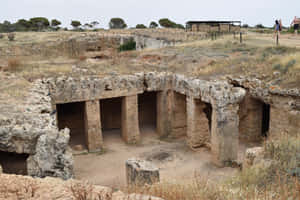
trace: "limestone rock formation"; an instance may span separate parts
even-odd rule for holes
[[[95,186],[88,183],[83,182],[71,179],[66,181],[56,178],[47,177],[43,179],[26,176],[11,175],[5,174],[0,174],[0,199],[17,199],[40,200],[50,199],[65,200],[76,200],[82,197],[86,197],[86,199],[95,200],[101,199],[106,200],[112,200],[112,189],[108,187],[99,186]]]
[[[30,175],[43,177],[48,175],[60,177],[66,179],[71,178],[73,174],[73,160],[71,152],[68,148],[69,136],[69,131],[66,129],[59,132],[56,123],[56,116],[53,114],[51,100],[47,84],[42,80],[38,80],[32,83],[30,90],[22,103],[10,108],[9,112],[1,113],[0,116],[0,150],[6,152],[24,153],[29,154],[29,158],[27,160],[27,170]]]
[[[130,185],[137,185],[141,186],[145,184],[149,184],[150,185],[154,183],[159,182],[160,179],[159,174],[159,169],[152,164],[152,163],[147,161],[134,158],[126,160],[126,170],[127,184]]]

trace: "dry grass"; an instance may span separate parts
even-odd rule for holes
[[[163,182],[150,186],[149,185],[142,187],[129,187],[124,190],[130,193],[140,193],[160,197],[166,200],[246,200],[269,200],[273,199],[284,200],[295,200],[300,199],[300,144],[299,136],[293,136],[284,134],[279,137],[269,139],[265,144],[265,157],[263,161],[248,169],[244,169],[238,176],[224,182],[215,184],[210,183],[208,179],[195,174],[194,178],[190,183],[176,182]],[[298,169],[298,172],[294,171]]]
[[[18,58],[9,58],[7,61],[7,67],[6,71],[12,72],[16,72],[21,70],[23,66],[20,59]]]
[[[88,58],[84,55],[79,55],[78,57],[79,61],[84,61]]]

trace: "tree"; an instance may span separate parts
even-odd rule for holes
[[[83,25],[85,29],[88,29],[93,27],[94,26],[88,23],[86,23]]]
[[[30,29],[32,25],[33,24],[29,23],[31,22],[24,19],[19,19],[17,22],[18,25],[22,26],[27,29]]]
[[[56,19],[52,19],[51,22],[51,26],[54,28],[58,27],[60,24],[61,26],[61,22]]]
[[[123,29],[127,27],[127,25],[123,19],[121,18],[112,18],[109,23],[109,28],[112,29]]]
[[[261,24],[258,24],[254,27],[259,28],[264,28],[266,27]]]
[[[81,22],[76,20],[72,20],[71,22],[71,26],[72,25],[74,29],[77,29],[80,25],[81,27]]]
[[[176,25],[176,23],[172,21],[167,18],[163,18],[159,20],[160,27],[161,26],[165,28],[174,28]]]
[[[31,23],[32,30],[36,31],[40,31],[48,27],[49,27],[50,24],[48,19],[43,17],[34,17],[36,18],[32,18],[28,21]]]
[[[101,23],[97,22],[99,21],[94,21],[90,23],[92,26],[94,28]]]
[[[179,24],[176,23],[172,21],[167,18],[163,18],[159,20],[159,23],[162,27],[167,28],[174,28],[185,29],[185,27],[183,25]]]
[[[185,29],[185,27],[181,24],[177,24],[173,27],[176,28],[181,29]]]
[[[158,24],[156,22],[152,21],[149,26],[149,28],[157,28],[158,26]]]
[[[243,24],[242,27],[245,28],[249,28],[249,25],[247,24]]]
[[[137,24],[136,27],[136,29],[143,29],[148,28],[143,24]]]

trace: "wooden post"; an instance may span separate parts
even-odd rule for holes
[[[241,44],[243,40],[242,39],[242,32],[240,32],[240,42]]]

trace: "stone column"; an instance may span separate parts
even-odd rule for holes
[[[168,136],[171,132],[172,125],[171,124],[172,103],[173,94],[174,93],[170,90],[166,91],[161,91],[157,93],[157,132],[160,137]]]
[[[251,98],[248,94],[240,104],[239,115],[240,119],[239,126],[240,135],[239,136],[241,140],[246,141],[254,142],[262,140],[261,139],[262,128],[263,112],[263,103],[258,100]]]
[[[91,101],[86,101],[85,104],[85,130],[86,144],[90,152],[93,152],[101,150],[103,143],[100,115],[100,109],[99,100],[95,100]]]
[[[211,141],[211,147],[213,159],[213,163],[220,167],[229,166],[238,159],[238,149],[239,143],[238,134],[239,118],[237,113],[238,111],[238,104],[230,104],[223,107],[217,107],[213,105],[212,118]]]
[[[208,144],[210,139],[209,121],[206,116],[204,110],[206,106],[204,102],[203,102],[199,99],[195,99],[192,97],[187,96],[187,139],[188,143],[191,148],[195,148],[203,146]]]
[[[122,132],[122,136],[125,142],[131,144],[135,144],[139,142],[140,140],[140,136],[138,118],[138,110],[137,95],[134,95],[130,96],[126,96],[122,98],[122,128],[121,126]]]
[[[179,137],[186,136],[187,128],[187,123],[186,104],[186,96],[176,92],[174,92],[172,100],[172,110],[171,115],[172,127],[171,136],[175,138]]]

